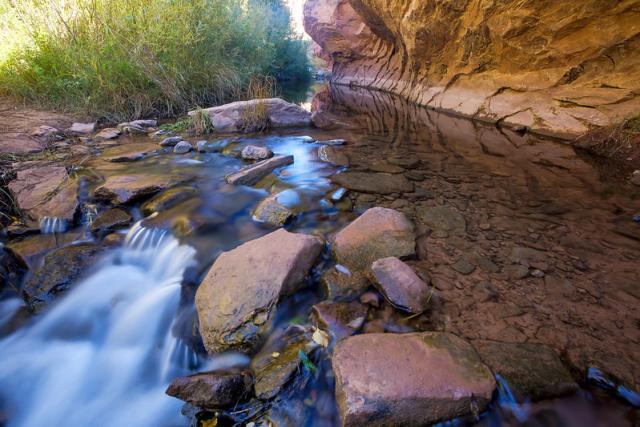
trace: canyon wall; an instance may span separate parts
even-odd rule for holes
[[[332,83],[373,88],[398,94],[412,102],[432,108],[515,128],[525,127],[532,132],[570,139],[593,128],[619,122],[640,113],[640,0],[307,0],[304,10],[305,29],[320,46],[332,69]]]

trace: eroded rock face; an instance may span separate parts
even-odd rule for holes
[[[481,412],[489,402],[496,384],[491,372],[481,361],[471,345],[459,337],[447,333],[428,332],[405,334],[384,334],[376,333],[352,336],[342,341],[335,348],[332,364],[336,379],[336,397],[343,426],[354,426],[427,425],[469,414],[474,400]]]
[[[640,29],[636,24],[640,19],[640,12],[635,1],[587,0],[572,4],[547,0],[523,2],[519,0],[496,2],[486,0],[453,2],[440,0],[307,0],[305,7],[305,29],[322,48],[323,56],[331,62],[334,83],[357,85],[393,92],[419,104],[506,125],[524,126],[538,133],[569,137],[585,132],[592,126],[602,126],[637,114],[640,110]]]
[[[265,236],[248,242],[230,251],[221,254],[210,269],[197,291],[195,300],[200,324],[200,330],[205,346],[209,352],[214,353],[232,349],[250,352],[258,345],[263,334],[269,329],[276,305],[281,298],[297,291],[322,249],[322,240],[313,236],[290,233],[282,228]]]

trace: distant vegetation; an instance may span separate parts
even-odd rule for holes
[[[176,116],[191,108],[209,106],[236,99],[246,99],[250,81],[257,76],[273,76],[279,83],[309,79],[309,66],[306,43],[291,31],[289,10],[281,0],[0,0],[0,92],[42,105],[114,120],[120,120],[151,116]]]

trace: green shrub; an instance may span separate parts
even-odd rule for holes
[[[43,0],[0,0],[0,35],[12,34],[12,43],[0,49],[0,92],[44,105],[114,120],[125,120],[147,116],[173,117],[199,105],[209,106],[244,97],[247,85],[252,76],[270,74],[283,81],[308,77],[308,60],[304,51],[304,43],[291,32],[289,10],[281,0]]]

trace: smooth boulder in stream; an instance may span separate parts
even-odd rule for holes
[[[260,238],[247,242],[232,250],[221,254],[210,269],[197,291],[195,299],[201,333],[205,347],[211,353],[233,350],[251,352],[255,350],[265,333],[269,330],[278,301],[285,296],[293,294],[304,285],[304,280],[319,254],[323,246],[322,240],[314,236],[290,233],[283,229],[279,229]]]

